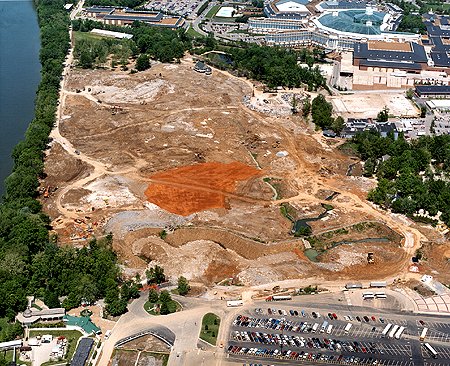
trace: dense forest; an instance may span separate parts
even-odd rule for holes
[[[368,194],[368,199],[386,208],[426,222],[436,222],[417,214],[421,208],[428,212],[429,216],[434,216],[441,212],[440,218],[445,224],[450,225],[450,183],[448,179],[450,172],[450,135],[436,136],[427,136],[408,142],[401,136],[397,140],[391,135],[385,138],[381,137],[375,132],[365,132],[355,136],[351,142],[365,162],[364,171],[364,176],[371,176],[376,175],[378,179],[378,186]]]
[[[86,301],[109,295],[109,306],[112,313],[122,310],[124,301],[132,291],[119,291],[120,275],[115,256],[110,248],[110,238],[99,242],[93,241],[88,248],[78,250],[57,247],[57,238],[49,238],[50,220],[41,210],[41,205],[37,198],[38,179],[43,177],[44,150],[48,148],[50,131],[54,123],[63,64],[69,47],[69,18],[63,7],[64,0],[36,0],[36,6],[41,34],[40,62],[42,66],[41,73],[41,81],[38,88],[35,103],[35,117],[30,123],[23,140],[13,150],[14,167],[11,174],[5,181],[5,192],[0,205],[0,318],[0,335],[3,341],[17,335],[17,326],[7,322],[13,320],[16,313],[25,309],[27,303],[26,295],[36,295],[44,298],[54,306],[59,304],[58,296],[68,296],[64,303],[68,308],[78,306],[84,297]],[[88,294],[79,290],[81,282],[92,290]],[[129,284],[124,287],[133,287]]]
[[[306,84],[309,91],[316,90],[320,87],[325,87],[326,82],[317,66],[313,67],[312,66],[304,67],[297,65],[300,58],[300,52],[283,48],[253,45],[241,48],[236,47],[232,47],[227,51],[231,54],[233,61],[233,67],[246,76],[265,83],[270,87],[284,86],[287,87],[298,87]]]

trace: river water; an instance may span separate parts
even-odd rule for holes
[[[0,0],[0,196],[4,191],[4,179],[11,173],[12,165],[11,153],[14,146],[23,138],[25,130],[34,116],[34,103],[35,95],[40,78],[40,65],[39,61],[40,39],[36,12],[32,0]]]

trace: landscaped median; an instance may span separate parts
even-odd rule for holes
[[[149,294],[148,301],[144,303],[144,308],[149,314],[154,315],[165,315],[173,313],[182,310],[181,304],[176,301],[172,299],[170,293],[164,289],[160,294],[156,289],[150,289]]]
[[[220,325],[220,318],[216,315],[212,313],[208,313],[204,315],[202,320],[202,324],[200,332],[200,339],[201,339],[215,346],[216,345],[218,333]]]

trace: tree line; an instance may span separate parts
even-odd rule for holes
[[[448,179],[450,172],[450,135],[434,136],[424,136],[409,142],[404,139],[402,135],[395,139],[393,133],[386,137],[381,137],[375,132],[365,132],[357,135],[352,139],[352,143],[364,161],[364,175],[370,177],[375,175],[378,179],[378,186],[368,194],[368,199],[385,208],[391,209],[395,212],[402,213],[419,220],[427,218],[419,216],[419,210],[427,211],[430,217],[441,212],[440,218],[445,224],[450,225],[450,183]]]
[[[75,54],[81,67],[86,68],[90,68],[95,67],[106,61],[106,57],[110,54],[116,54],[122,65],[128,63],[129,57],[136,59],[140,54],[162,62],[170,62],[177,61],[183,57],[185,52],[192,48],[191,38],[185,33],[184,29],[174,30],[152,26],[137,21],[133,23],[131,27],[124,27],[107,25],[100,22],[87,19],[89,20],[76,20],[72,21],[73,31],[88,32],[95,28],[129,33],[133,35],[133,39],[127,40],[99,39],[82,39],[76,43]]]
[[[89,247],[82,249],[64,248],[57,246],[57,238],[49,236],[50,218],[41,211],[42,207],[37,197],[40,178],[44,178],[44,152],[49,146],[49,134],[54,124],[59,94],[60,80],[66,55],[70,46],[69,31],[70,22],[62,0],[35,0],[41,35],[40,61],[42,66],[40,83],[37,90],[35,102],[35,116],[27,129],[23,140],[17,144],[12,153],[14,164],[11,175],[5,179],[5,191],[0,204],[0,316],[11,322],[18,311],[23,311],[27,304],[26,295],[35,295],[43,298],[52,305],[59,305],[58,296],[68,296],[63,304],[67,308],[78,306],[83,299],[91,300],[106,296],[109,290],[123,288],[116,258],[107,241],[90,243]],[[3,334],[15,336],[18,331],[7,331],[8,327],[0,323]],[[112,302],[127,298],[130,294],[120,294],[116,297],[111,296]]]

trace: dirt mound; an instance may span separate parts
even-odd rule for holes
[[[247,199],[234,194],[236,189],[236,182],[246,180],[261,175],[262,171],[239,162],[234,162],[227,164],[215,162],[209,162],[174,169],[156,174],[151,177],[152,182],[144,193],[149,201],[170,212],[185,216],[197,212],[213,208],[225,208],[226,204],[225,197],[230,196],[239,199]]]
[[[211,241],[219,244],[222,248],[231,250],[235,252],[240,256],[246,259],[256,259],[267,255],[292,251],[299,243],[295,241],[276,243],[278,244],[265,244],[249,239],[244,238],[237,235],[220,229],[200,228],[181,228],[176,230],[171,234],[167,235],[166,242],[175,247],[181,246],[188,242],[202,239]]]

